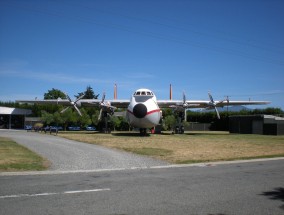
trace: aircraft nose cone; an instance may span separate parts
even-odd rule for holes
[[[134,116],[138,118],[142,118],[146,116],[147,112],[147,108],[144,104],[138,103],[140,104],[137,104],[134,106],[133,111]]]

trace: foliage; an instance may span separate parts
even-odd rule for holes
[[[92,122],[94,125],[98,125],[99,121],[98,116],[99,118],[99,110],[97,110],[91,115],[92,117],[91,118]]]
[[[42,111],[42,115],[41,120],[47,124],[48,125],[50,125],[53,121],[54,123],[54,118],[53,114],[51,114],[45,111]]]
[[[56,99],[60,98],[62,99],[66,99],[66,95],[60,90],[53,88],[50,90],[48,90],[48,92],[44,94],[44,99]]]
[[[278,115],[280,116],[284,114],[284,112],[279,108],[267,108],[265,109],[243,110],[242,110],[238,112],[220,112],[221,121],[228,118],[229,116],[238,115],[252,115],[261,114],[274,115]],[[187,121],[193,122],[206,123],[216,122],[218,120],[214,111],[210,112],[201,112],[191,111],[187,111]]]
[[[113,130],[119,129],[121,122],[122,122],[120,118],[116,116],[111,116],[110,119],[110,121],[113,127]]]
[[[76,124],[78,118],[78,114],[75,112],[70,108],[68,109],[63,113],[61,115],[62,122],[64,126],[64,130],[66,130],[67,127],[70,123],[70,125],[72,124]]]
[[[95,95],[95,94],[91,86],[87,86],[86,90],[85,92],[77,93],[79,94],[74,96],[77,98],[78,98],[83,95],[84,95],[82,99],[98,99],[99,94]]]
[[[172,130],[176,124],[177,121],[174,115],[169,115],[165,117],[163,121],[163,126],[165,130]]]
[[[0,106],[28,109],[32,110],[32,116],[37,117],[41,117],[43,121],[48,125],[63,125],[65,128],[69,125],[79,125],[83,127],[92,124],[96,126],[98,130],[104,126],[104,122],[98,120],[99,112],[100,112],[98,107],[90,107],[80,108],[83,116],[79,117],[77,113],[71,108],[70,108],[62,114],[60,112],[64,107],[60,105],[44,104],[46,105],[32,104],[21,104],[9,101],[11,102],[0,102]],[[220,112],[221,120],[217,119],[215,111],[209,112],[205,112],[187,111],[187,122],[191,122],[208,123],[212,123],[211,129],[218,130],[228,130],[228,117],[234,115],[245,115],[264,114],[284,116],[284,112],[279,108],[265,108],[267,109],[244,110],[237,112]],[[172,130],[177,123],[177,119],[171,108],[163,108],[163,120],[162,125],[165,130]],[[125,118],[112,116],[109,119],[110,126],[116,130],[128,130],[131,128]],[[55,99],[59,98],[66,99],[65,94],[61,91],[53,88],[43,95],[45,99]],[[84,99],[97,99],[100,94],[95,94],[91,86],[86,86],[86,92],[78,93],[77,98],[84,94]],[[187,126],[186,122],[182,122],[184,126]]]
[[[81,108],[81,110],[82,116],[77,118],[77,125],[78,123],[81,127],[85,127],[91,124],[92,121],[86,110],[83,108]]]

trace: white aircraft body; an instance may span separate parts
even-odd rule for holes
[[[76,101],[72,101],[66,93],[67,99],[38,100],[20,100],[15,102],[26,103],[49,104],[58,104],[62,105],[69,106],[60,112],[63,112],[71,106],[75,108],[80,115],[82,115],[78,107],[85,106],[93,106],[100,107],[100,114],[99,118],[104,117],[106,120],[107,114],[113,114],[114,110],[118,108],[127,108],[126,114],[126,118],[131,126],[136,128],[140,128],[141,134],[145,134],[147,128],[152,128],[159,124],[162,118],[162,112],[160,108],[171,108],[178,112],[183,112],[187,110],[185,109],[198,108],[215,109],[218,119],[220,116],[217,107],[231,106],[236,105],[255,105],[266,104],[271,103],[266,101],[232,101],[228,100],[214,101],[210,93],[208,93],[210,100],[207,101],[203,100],[186,100],[185,95],[183,95],[183,100],[171,100],[172,90],[170,86],[170,100],[157,100],[156,96],[151,90],[142,88],[135,91],[129,100],[124,100],[116,99],[117,93],[114,93],[115,99],[111,100],[105,100],[105,96],[104,94],[102,100],[96,99],[81,99],[84,95],[80,96]]]
[[[153,93],[153,92],[147,89],[138,89],[133,95],[130,100],[130,102],[127,109],[126,116],[127,119],[130,125],[134,127],[141,128],[150,128],[154,127],[159,124],[160,120],[161,120],[162,114],[157,102],[156,96]]]

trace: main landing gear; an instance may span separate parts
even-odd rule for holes
[[[184,134],[184,125],[183,127],[182,122],[185,118],[185,112],[181,111],[183,112],[178,112],[176,113],[177,117],[177,125],[175,127],[173,132],[171,133],[176,134]]]
[[[104,122],[104,126],[102,130],[102,133],[111,133],[111,128],[108,127],[108,112],[106,111],[102,111],[101,116],[101,117],[103,120],[102,121]]]

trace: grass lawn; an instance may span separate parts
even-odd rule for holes
[[[279,157],[284,157],[284,136],[276,136],[244,134],[230,134],[227,132],[188,132],[182,135],[172,135],[169,133],[157,134],[144,137],[140,137],[138,133],[114,132],[111,134],[105,134],[93,132],[80,132],[74,133],[66,132],[61,132],[57,135],[70,139],[88,143],[95,144],[118,149],[149,156],[155,158],[164,160],[173,163],[190,163],[212,161],[232,160],[243,159]]]
[[[28,149],[7,138],[1,137],[0,138],[0,172],[5,171],[23,171],[40,170],[44,170],[48,168],[49,164],[49,162]]]

